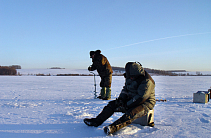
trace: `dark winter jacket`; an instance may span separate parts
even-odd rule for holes
[[[154,106],[156,102],[155,97],[155,83],[154,81],[149,74],[145,71],[144,70],[140,64],[134,62],[130,62],[126,64],[126,80],[125,85],[122,90],[119,97],[120,99],[124,99],[126,101],[127,107],[131,108],[140,105],[142,105],[146,107],[151,110]],[[136,78],[132,80],[131,77],[132,77]]]
[[[93,71],[97,69],[97,71],[101,77],[106,76],[107,76],[113,73],[113,71],[109,62],[105,56],[101,54],[100,55],[101,51],[100,50],[96,50],[98,51],[95,51],[95,55],[93,61],[92,59],[93,64],[91,65],[91,69],[89,70]]]

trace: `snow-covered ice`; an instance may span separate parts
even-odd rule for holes
[[[117,112],[99,127],[88,127],[83,123],[83,119],[97,116],[98,114],[109,101],[103,101],[98,99],[94,99],[94,76],[9,76],[0,76],[0,137],[11,138],[11,137],[20,138],[70,138],[91,137],[95,138],[104,137],[108,137],[103,133],[103,128],[119,118],[122,114]],[[132,124],[115,133],[112,137],[119,137],[123,138],[134,137],[147,137],[151,138],[172,137],[211,137],[211,103],[203,104],[197,103],[193,103],[193,93],[200,91],[207,91],[211,85],[211,76],[152,76],[156,83],[156,99],[166,99],[168,102],[157,102],[155,108],[154,107],[155,113],[154,119],[155,123],[155,127],[141,126],[137,124]],[[120,76],[114,76],[112,80],[112,99],[117,98],[124,84],[124,77]],[[99,83],[100,79],[97,75],[97,92],[100,91]]]

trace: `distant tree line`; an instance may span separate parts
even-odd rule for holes
[[[143,69],[149,73],[153,73],[159,75],[176,76],[177,76],[179,75],[170,71],[159,70],[147,68],[145,68]],[[121,67],[113,67],[111,68],[115,71],[113,72],[119,72],[123,74],[124,71],[125,73],[125,68]]]
[[[15,68],[10,66],[11,67],[5,66],[0,66],[0,75],[16,75],[17,73],[16,69]]]
[[[152,73],[160,75],[173,76],[177,76],[179,75],[170,71],[160,70],[153,69],[145,68],[143,69],[149,73]]]
[[[8,67],[12,67],[16,69],[21,69],[21,66],[19,65],[13,65]]]
[[[52,69],[64,69],[66,68],[54,67],[49,68]]]
[[[121,67],[116,67],[112,66],[112,70],[115,70],[124,72],[125,70],[125,68]]]
[[[94,76],[91,74],[58,74],[55,76]]]

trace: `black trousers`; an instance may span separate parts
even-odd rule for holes
[[[139,105],[135,107],[133,107],[129,109],[124,113],[122,117],[121,117],[117,120],[111,124],[109,125],[111,130],[111,133],[113,133],[126,126],[127,126],[133,122],[134,120],[147,114],[149,110],[145,107],[143,105]],[[110,116],[114,115],[113,114],[119,106],[117,100],[112,100],[114,101],[110,101],[107,106],[105,106],[103,110],[96,118],[100,120],[102,124],[105,120],[107,120]]]

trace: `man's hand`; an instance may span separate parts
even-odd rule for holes
[[[127,104],[120,98],[115,100],[117,101],[116,102],[118,103],[116,103],[118,106],[116,109],[117,112],[121,112],[125,113],[128,109]]]
[[[91,67],[89,65],[88,70],[91,71]]]

